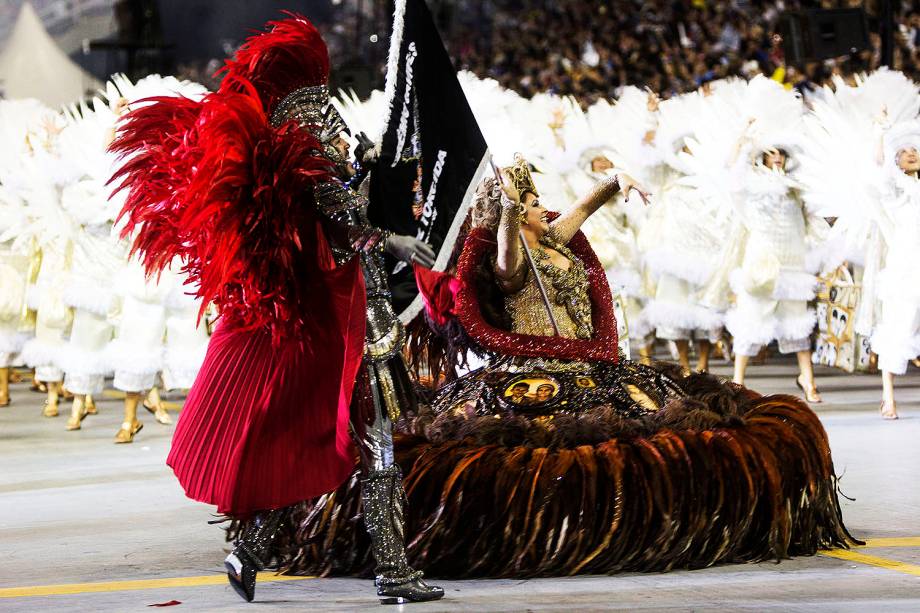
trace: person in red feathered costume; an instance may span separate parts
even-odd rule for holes
[[[204,306],[213,301],[220,310],[220,321],[210,341],[205,362],[184,406],[167,460],[190,498],[217,505],[219,512],[245,521],[235,548],[225,562],[231,584],[247,601],[254,598],[256,572],[268,565],[270,546],[293,504],[335,490],[354,470],[356,445],[361,466],[364,516],[377,563],[377,591],[384,602],[429,601],[443,596],[443,590],[428,585],[406,560],[403,540],[402,475],[393,458],[391,427],[401,410],[413,407],[413,392],[400,351],[406,334],[393,311],[382,258],[384,252],[410,263],[431,267],[435,255],[426,243],[373,227],[366,217],[366,199],[356,191],[342,119],[328,101],[328,50],[318,30],[304,17],[294,15],[268,24],[267,31],[250,38],[224,68],[221,89],[198,102],[179,97],[152,99],[127,115],[111,148],[125,159],[112,181],[128,193],[122,217],[149,274],[156,274],[178,256]]]

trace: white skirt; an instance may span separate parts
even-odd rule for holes
[[[143,301],[129,295],[123,300],[122,317],[115,337],[106,350],[106,360],[110,368],[114,373],[114,387],[125,392],[143,392],[153,387],[157,375],[163,368],[163,342],[165,331],[165,309],[162,303]]]
[[[689,282],[670,274],[662,274],[658,281],[655,298],[649,302],[644,312],[649,324],[655,328],[657,337],[666,340],[688,340],[694,337],[718,340],[722,325],[722,316],[717,312],[696,302],[697,288]]]
[[[188,389],[192,387],[204,360],[210,338],[207,333],[207,327],[204,320],[197,326],[197,311],[168,317],[166,325],[167,329],[166,342],[163,370],[163,383],[165,388],[169,390],[178,389]]]
[[[755,356],[762,347],[774,341],[778,342],[781,353],[796,353],[810,348],[810,338],[816,323],[816,315],[814,310],[808,307],[808,302],[801,300],[778,300],[771,298],[762,298],[742,292],[737,295],[736,305],[726,313],[725,323],[734,340],[734,350],[737,355]]]
[[[870,339],[872,351],[879,355],[878,365],[881,370],[898,375],[905,374],[909,361],[920,355],[920,308],[912,298],[901,300],[889,298],[881,300],[881,319]]]
[[[105,376],[111,371],[106,356],[106,350],[112,339],[113,329],[106,316],[80,308],[75,310],[74,320],[69,341],[61,354],[58,364],[65,374],[64,388],[75,394],[100,394],[104,387]]]

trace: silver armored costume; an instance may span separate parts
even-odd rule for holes
[[[295,121],[315,135],[323,146],[323,155],[335,165],[336,177],[314,188],[314,197],[323,220],[324,231],[338,266],[359,256],[367,293],[366,345],[352,399],[350,420],[353,437],[360,457],[364,522],[370,536],[376,563],[377,594],[388,604],[435,599],[443,597],[443,589],[426,585],[420,573],[409,566],[404,549],[403,524],[405,497],[401,471],[394,461],[392,429],[401,412],[415,408],[415,397],[401,351],[405,341],[405,330],[394,311],[384,261],[385,251],[406,262],[433,263],[431,248],[411,237],[395,235],[373,226],[367,218],[368,199],[349,157],[340,135],[348,130],[335,108],[329,103],[327,87],[322,86],[299,89],[280,101],[271,115],[272,125]],[[249,572],[254,590],[255,569],[261,569],[270,563],[272,543],[288,517],[288,507],[260,512],[245,525],[227,562],[228,568],[244,579]]]

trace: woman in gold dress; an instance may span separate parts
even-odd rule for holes
[[[816,415],[800,400],[790,396],[764,396],[706,374],[683,375],[679,369],[664,365],[642,366],[617,355],[616,324],[604,271],[578,227],[618,190],[636,187],[626,178],[603,180],[592,193],[558,217],[543,207],[524,159],[504,172],[504,187],[490,177],[480,185],[462,248],[455,263],[456,278],[418,278],[428,305],[428,325],[416,325],[408,352],[433,383],[419,414],[403,416],[394,451],[405,470],[404,487],[411,504],[405,522],[407,555],[437,577],[522,577],[697,568],[719,563],[783,558],[855,542],[843,526],[827,436]],[[296,510],[275,554],[283,571],[299,574],[355,574],[372,567],[368,538],[356,528],[361,516],[357,473],[339,489]],[[460,376],[457,367],[471,351],[487,364]]]

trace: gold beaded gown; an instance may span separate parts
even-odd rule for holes
[[[437,373],[418,414],[403,416],[395,446],[410,504],[404,526],[409,560],[434,577],[525,577],[698,568],[724,562],[756,561],[814,554],[819,548],[844,547],[855,542],[844,526],[837,497],[837,481],[825,432],[816,415],[799,399],[789,396],[764,396],[709,375],[688,375],[666,365],[643,366],[620,358],[616,352],[616,327],[604,270],[580,231],[568,245],[545,243],[569,259],[568,270],[554,266],[542,247],[534,250],[535,266],[545,286],[559,332],[556,336],[532,271],[520,291],[506,295],[496,283],[493,270],[495,237],[479,227],[468,233],[457,266],[456,320],[447,326],[414,324],[410,352],[416,364]],[[367,574],[372,566],[368,538],[359,527],[361,512],[357,471],[339,490],[297,507],[276,546],[276,561],[285,573],[317,575]],[[452,375],[461,355],[472,350],[486,360],[486,365],[461,376]]]

